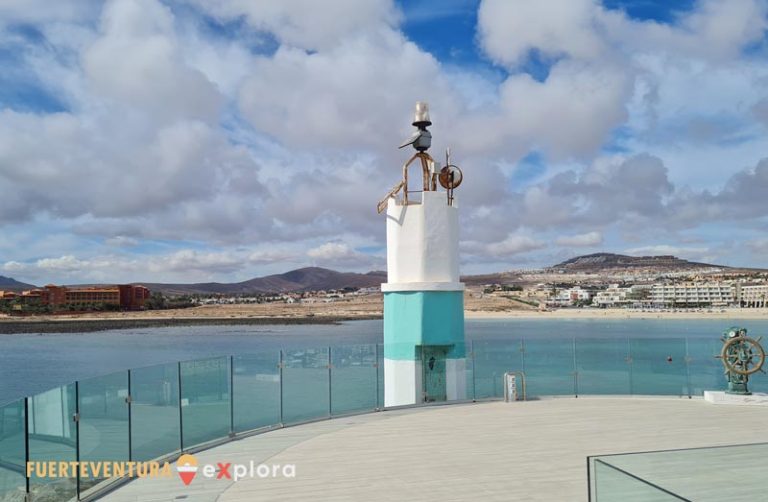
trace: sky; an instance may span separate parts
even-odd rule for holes
[[[672,254],[687,259],[737,266],[768,267],[768,0],[443,0],[326,0],[321,3],[310,0],[0,0],[0,274],[30,283],[238,281],[310,265],[349,271],[384,270],[385,266],[385,217],[376,213],[376,203],[399,180],[402,164],[411,153],[396,148],[410,134],[414,102],[429,102],[436,159],[448,146],[466,178],[456,194],[461,213],[462,272],[468,274],[547,266],[577,255],[604,251],[635,255]]]

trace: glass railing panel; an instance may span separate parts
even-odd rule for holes
[[[598,459],[594,463],[595,487],[595,502],[665,502],[686,500],[670,494],[650,484],[629,475]]]
[[[725,390],[728,382],[723,374],[723,363],[715,357],[722,350],[722,343],[719,339],[689,337],[687,340],[688,370],[692,395],[702,396],[705,390]],[[764,391],[768,391],[767,386]]]
[[[467,370],[466,379],[467,399],[478,399],[477,394],[477,386],[475,378],[475,347],[472,341],[466,343],[467,351],[467,360],[466,364]]]
[[[630,355],[632,362],[632,395],[660,395],[683,396],[688,395],[688,383],[686,357],[686,344],[685,339],[634,338],[630,340]]]
[[[384,349],[383,344],[378,344],[377,347],[377,394],[378,392],[377,401],[377,407],[382,409],[385,405],[384,362]]]
[[[180,362],[180,369],[181,408],[182,416],[182,441],[184,449],[207,442],[229,436],[231,425],[230,382],[229,357],[217,357],[208,359]]]
[[[476,399],[496,397],[503,397],[503,377],[506,372],[523,370],[521,346],[521,341],[517,339],[512,341],[490,340],[486,341],[476,340],[472,342],[473,359],[472,363],[473,369],[470,394],[474,394]]]
[[[574,343],[573,338],[549,339],[525,338],[523,343],[524,347],[524,370],[526,378],[528,396],[567,395],[575,395],[575,378]]]
[[[621,471],[678,498],[658,500],[694,500],[698,502],[717,502],[729,500],[765,500],[765,473],[768,468],[768,444],[753,444],[637,453],[604,456],[595,458],[595,471],[597,471],[600,463]],[[595,484],[599,491],[604,484],[598,471]],[[734,472],[738,477],[738,482],[734,482]]]
[[[328,348],[319,349],[296,349],[283,351],[283,406],[285,423],[294,423],[329,416],[330,411],[329,406],[329,371]]]
[[[28,410],[29,414],[29,454],[30,462],[38,462],[30,478],[30,492],[35,500],[69,500],[76,497],[76,473],[67,468],[64,472],[58,470],[59,463],[76,462],[77,437],[76,414],[76,384],[69,384],[32,396],[29,400]],[[56,462],[56,472],[47,472],[51,462]]]
[[[768,377],[761,372],[757,372],[749,377],[748,386],[749,391],[752,392],[768,393]],[[724,373],[724,367],[720,361],[721,360],[716,360],[716,365],[718,376],[722,379],[722,383],[714,390],[723,390],[727,388],[727,381]],[[768,338],[760,342],[764,348],[768,353]],[[768,362],[767,360],[762,369],[768,373]],[[708,388],[702,390],[712,390]],[[700,384],[698,388],[702,388]],[[704,394],[701,390],[700,394]]]
[[[377,397],[377,357],[375,345],[351,345],[331,348],[331,411],[333,415],[376,409]]]
[[[127,398],[129,394],[128,387],[128,372],[125,371],[80,381],[78,390],[80,421],[79,437],[80,441],[80,460],[84,462],[100,462],[125,461],[129,460],[129,422]],[[88,477],[80,477],[80,495],[88,495],[87,491],[106,478],[93,476],[89,473]]]
[[[233,356],[233,396],[234,426],[236,432],[240,432],[280,424],[280,387],[279,350]]]
[[[25,467],[26,463],[24,399],[0,406],[0,502],[23,501],[26,488]]]
[[[630,367],[628,355],[629,346],[627,338],[576,338],[576,349],[577,389],[579,395],[630,395]]]
[[[135,369],[130,371],[132,401],[131,406],[131,438],[132,460],[145,461],[161,457],[180,450],[180,427],[178,373],[178,363],[172,363]]]
[[[470,344],[461,343],[452,345],[446,349],[445,356],[446,401],[448,401],[472,399],[473,391],[471,384],[471,370],[473,369],[471,361]],[[434,386],[435,378],[426,371],[425,376],[428,385]],[[430,358],[424,358],[423,364],[429,371],[430,363]]]
[[[466,345],[466,373],[465,377],[466,397],[469,400],[477,399],[476,394],[475,372],[474,349],[472,342],[468,342]]]

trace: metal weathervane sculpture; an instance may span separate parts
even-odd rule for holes
[[[752,395],[747,386],[749,376],[759,371],[766,373],[762,368],[765,361],[765,352],[760,343],[762,336],[755,339],[748,337],[746,328],[731,327],[722,336],[723,346],[720,355],[715,356],[722,360],[725,369],[725,373],[728,383],[727,394]]]
[[[446,189],[449,205],[453,204],[453,190],[459,186],[463,180],[463,174],[458,166],[450,164],[450,150],[446,149],[446,163],[438,173],[435,168],[436,162],[427,151],[431,146],[432,135],[427,127],[432,125],[429,114],[428,105],[424,102],[417,102],[413,124],[417,129],[409,139],[398,147],[402,148],[412,145],[417,152],[403,165],[403,178],[377,205],[377,213],[382,213],[386,208],[389,199],[396,196],[402,189],[403,193],[403,204],[408,206],[408,168],[415,160],[419,159],[422,167],[423,192],[436,191],[438,182],[442,187]]]

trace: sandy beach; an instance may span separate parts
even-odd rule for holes
[[[350,320],[381,319],[383,314],[383,304],[381,295],[372,295],[342,301],[292,304],[279,303],[236,305],[215,305],[201,306],[188,309],[48,315],[21,317],[0,316],[0,333],[79,331],[94,331],[110,329],[191,325],[260,324],[324,324]],[[768,309],[741,309],[735,308],[676,311],[576,308],[542,311],[521,303],[501,298],[483,298],[467,295],[465,305],[465,318],[472,319],[602,319],[608,320],[631,319],[768,319]]]
[[[768,309],[746,309],[730,308],[707,311],[661,311],[657,312],[619,309],[561,309],[549,311],[522,310],[502,312],[480,311],[465,311],[465,317],[471,319],[511,319],[518,318],[541,319],[759,319],[768,320]]]

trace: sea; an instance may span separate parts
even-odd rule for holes
[[[0,404],[75,381],[127,369],[171,362],[226,355],[234,355],[286,349],[318,348],[345,345],[383,343],[382,320],[344,322],[336,325],[242,326],[201,326],[114,330],[79,334],[63,333],[0,335]],[[726,329],[733,325],[748,328],[750,336],[768,335],[768,320],[739,319],[546,319],[468,319],[466,323],[467,341],[531,339],[599,338],[710,338],[716,341]]]

